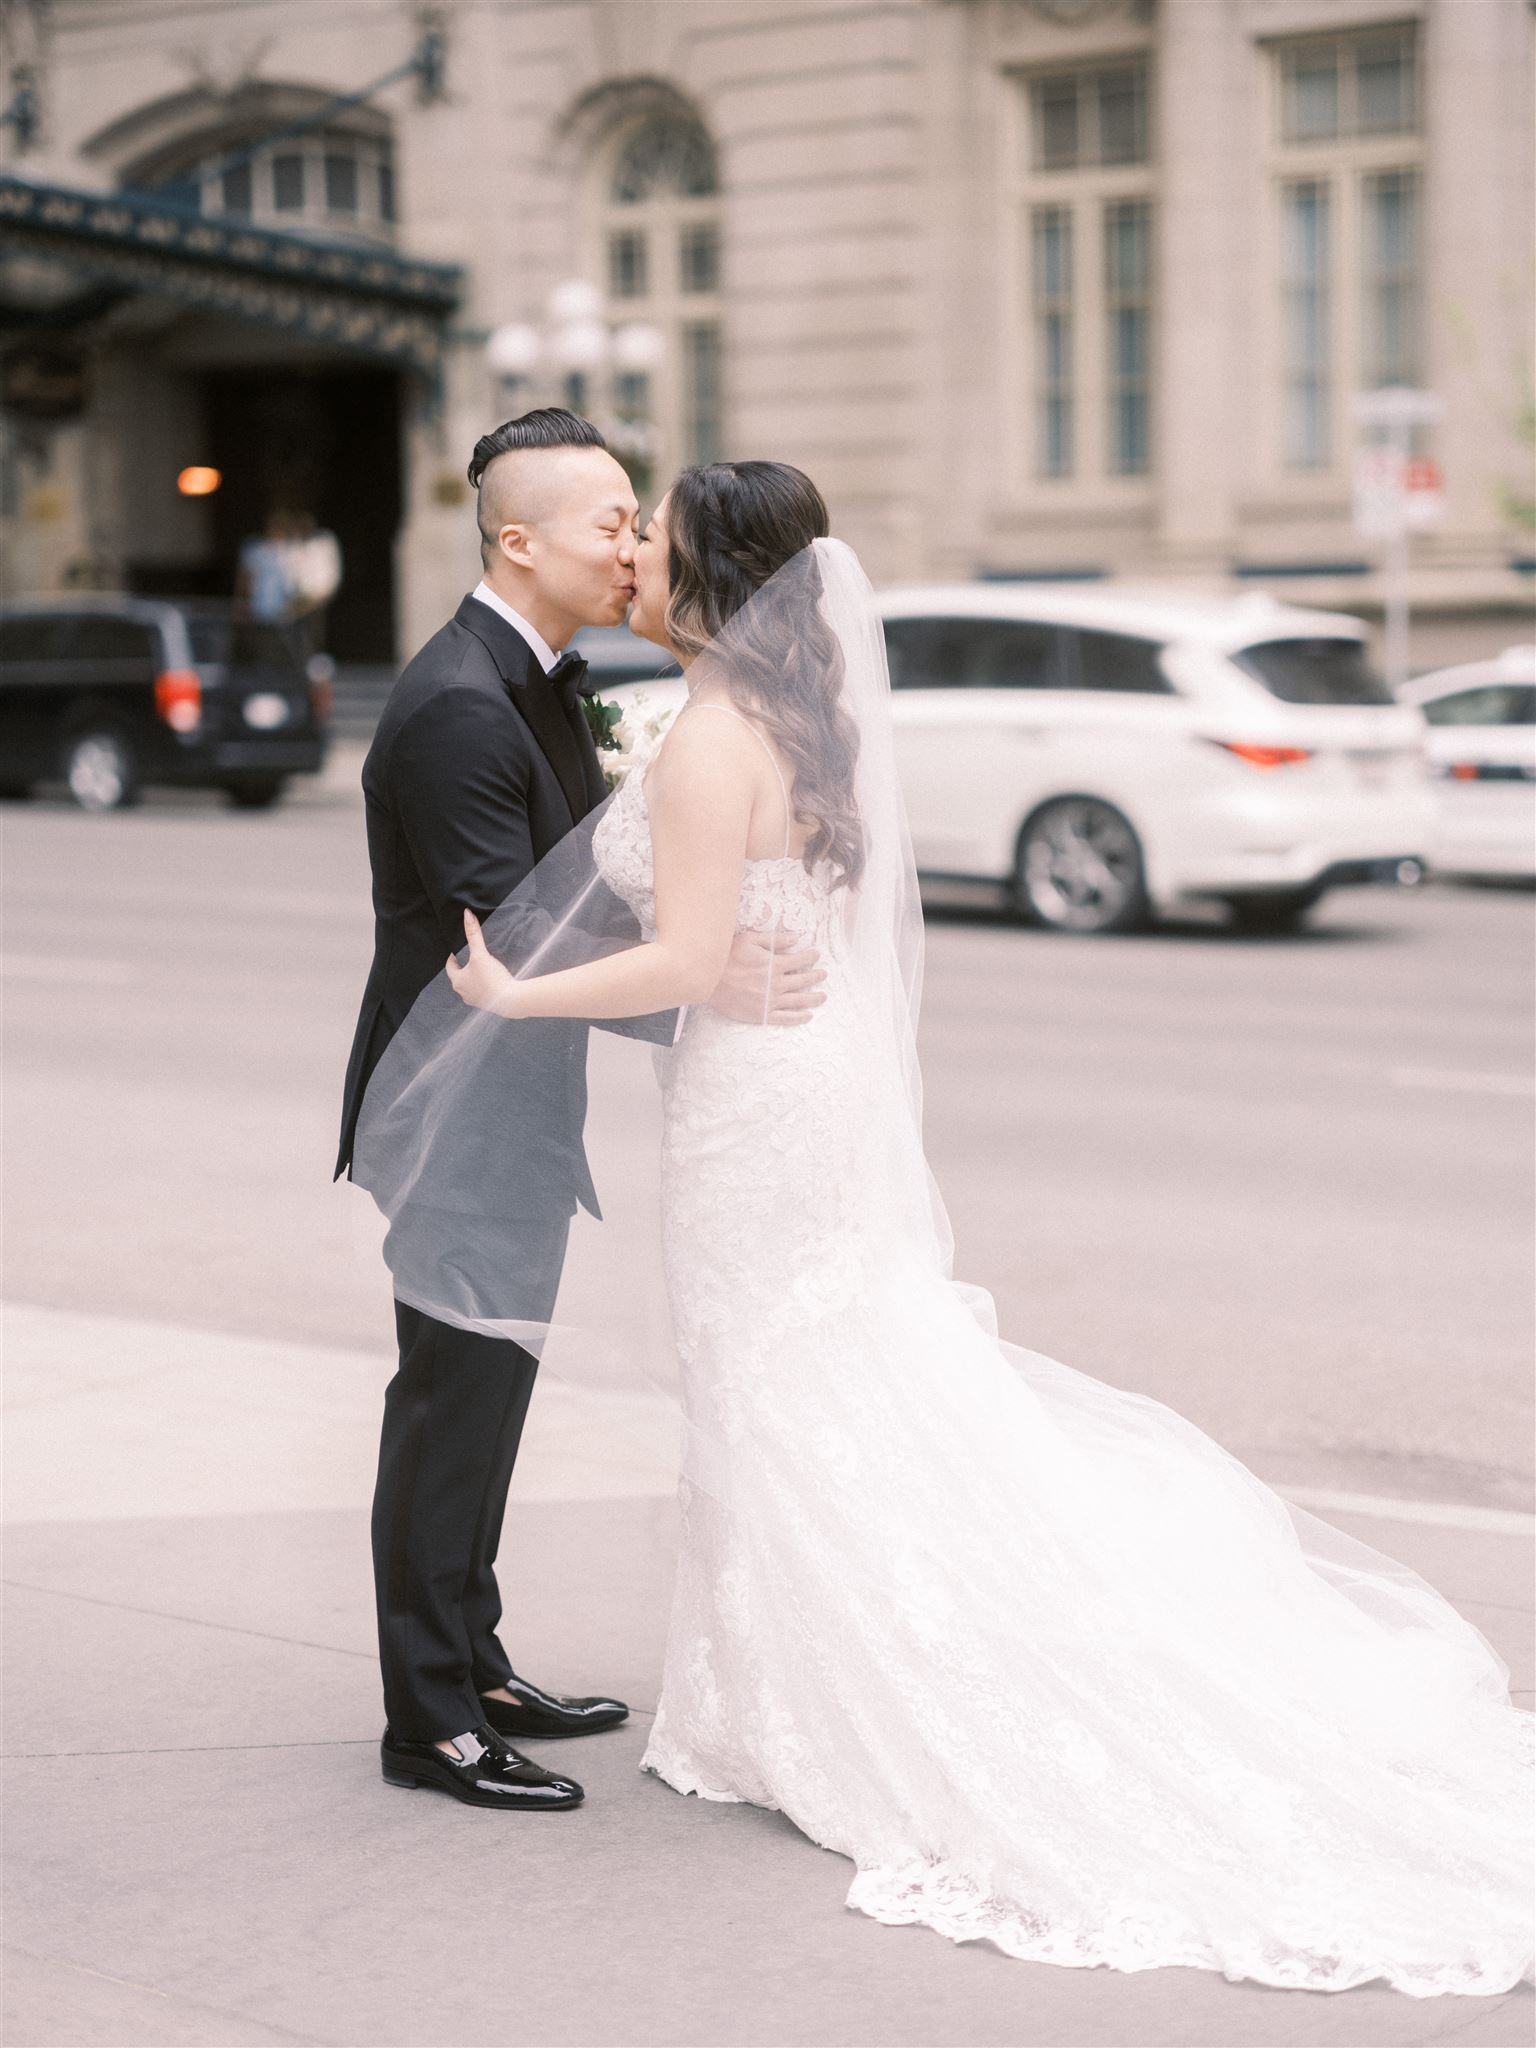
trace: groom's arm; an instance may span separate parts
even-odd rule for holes
[[[485,691],[445,685],[404,723],[391,748],[388,776],[396,814],[440,930],[446,954],[464,945],[464,909],[486,921],[532,873],[535,857],[528,817],[529,761],[513,727],[516,714]]]

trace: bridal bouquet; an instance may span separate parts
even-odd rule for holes
[[[643,689],[635,691],[625,706],[590,701],[591,711],[601,715],[603,727],[601,735],[594,729],[604,774],[610,790],[616,790],[635,767],[644,765],[655,752],[676,714],[676,704],[654,702]]]

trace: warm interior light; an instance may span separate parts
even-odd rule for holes
[[[210,495],[218,491],[222,483],[222,473],[212,466],[193,465],[182,469],[177,478],[177,489],[183,496],[198,497]]]

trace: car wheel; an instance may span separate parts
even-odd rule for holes
[[[66,742],[62,757],[62,772],[72,797],[80,808],[93,814],[124,808],[137,800],[140,788],[138,762],[135,751],[127,735],[114,725],[92,724],[76,732]]]
[[[1053,929],[1080,934],[1100,934],[1130,930],[1145,921],[1149,906],[1141,847],[1133,827],[1120,811],[1101,799],[1068,796],[1050,802],[1030,819],[1020,834],[1013,892],[1020,912]]]
[[[226,791],[236,808],[265,809],[277,803],[286,788],[286,777],[273,775],[269,776],[252,776],[229,782]]]
[[[1291,931],[1299,928],[1312,908],[1326,892],[1323,888],[1308,887],[1289,890],[1237,895],[1224,898],[1234,925],[1240,930],[1258,933]]]

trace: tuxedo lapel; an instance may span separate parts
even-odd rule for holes
[[[456,614],[456,621],[477,636],[490,652],[506,684],[515,707],[528,726],[561,786],[574,824],[593,807],[588,755],[595,770],[595,750],[580,710],[568,716],[552,692],[536,655],[517,630],[488,606],[467,595]]]

